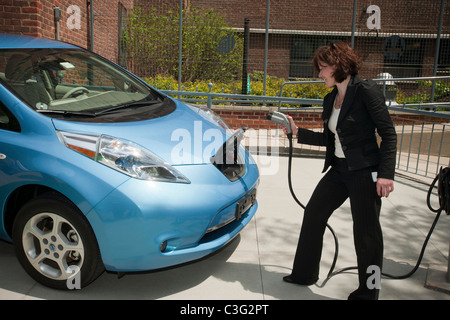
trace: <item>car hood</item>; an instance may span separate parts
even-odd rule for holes
[[[210,159],[230,136],[230,133],[221,127],[211,119],[202,115],[195,111],[196,107],[190,107],[176,100],[177,105],[175,111],[165,116],[154,119],[131,122],[107,123],[89,123],[69,121],[57,119],[52,119],[55,129],[68,132],[100,136],[103,135],[119,138],[133,142],[144,148],[171,165],[194,164],[210,163]]]

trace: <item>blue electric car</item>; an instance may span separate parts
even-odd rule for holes
[[[183,263],[203,257],[223,247],[246,226],[257,211],[256,190],[259,180],[258,166],[240,142],[244,135],[243,129],[233,131],[210,109],[186,105],[156,90],[123,68],[92,52],[71,44],[45,39],[6,34],[0,34],[0,238],[13,243],[20,263],[35,280],[47,286],[64,289],[75,272],[79,272],[81,287],[88,285],[105,270],[116,272],[131,272],[158,269]]]

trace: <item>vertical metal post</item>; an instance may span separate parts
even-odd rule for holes
[[[357,4],[357,0],[354,0],[353,11],[352,26],[351,43],[351,48],[354,48],[355,35],[356,25],[356,14]]]
[[[90,50],[93,51],[94,51],[94,0],[90,0]]]
[[[179,48],[178,67],[178,90],[181,91],[182,83],[181,85],[182,69],[182,37],[183,17],[182,13],[183,7],[183,0],[180,0],[179,3]]]
[[[249,28],[249,24],[250,20],[246,18],[245,20],[244,18],[244,34],[243,55],[243,59],[242,80],[242,94],[247,94],[247,88],[248,82],[247,83],[248,72],[248,68],[247,70],[248,64],[248,52],[250,33]]]
[[[55,29],[55,38],[56,40],[60,40],[60,28],[61,12],[61,8],[57,7],[54,7],[53,9],[54,13]]]
[[[434,65],[433,76],[437,76],[437,70],[439,59],[440,41],[442,29],[443,20],[444,8],[444,4],[445,0],[441,0],[441,4],[440,13],[439,23],[436,40],[436,48]],[[431,93],[430,102],[434,102],[435,86],[436,80],[434,79],[433,78]]]
[[[208,82],[209,93],[207,99],[207,108],[210,109],[212,108],[212,100],[211,93],[213,85],[214,84],[210,82],[209,84]]]
[[[269,29],[270,9],[270,0],[267,0],[266,13],[265,35],[265,45],[264,64],[264,70],[263,89],[263,96],[267,95],[266,94],[266,82],[267,74],[268,54],[268,47],[269,33]]]

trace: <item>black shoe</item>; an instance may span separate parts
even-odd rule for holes
[[[363,289],[359,288],[353,292],[348,296],[348,300],[378,300],[379,292],[379,290],[375,289],[367,289],[369,288]]]
[[[292,275],[288,275],[283,277],[283,281],[287,282],[288,283],[301,285],[308,286],[313,284],[317,282],[318,279],[312,280],[301,281],[297,281],[292,278]]]
[[[291,275],[287,275],[289,276],[285,276],[283,277],[283,281],[284,281],[288,283],[294,283],[293,279],[292,279]]]

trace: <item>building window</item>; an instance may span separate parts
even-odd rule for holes
[[[438,71],[438,76],[450,75],[450,39],[441,39],[439,50]]]
[[[424,40],[420,39],[402,38],[397,36],[393,36],[386,39],[383,44],[384,64],[383,72],[389,73],[395,78],[419,77],[422,76],[423,67],[424,45]]]
[[[311,63],[315,50],[321,46],[327,45],[334,41],[345,41],[346,37],[334,37],[323,35],[312,36],[308,35],[291,35],[290,58],[290,65],[289,78],[311,78],[316,77]]]

